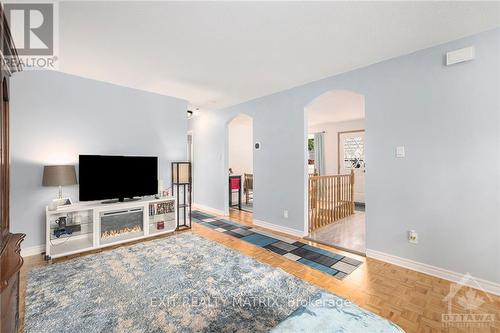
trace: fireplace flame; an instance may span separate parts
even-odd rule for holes
[[[141,226],[137,225],[133,227],[127,227],[117,230],[108,230],[101,233],[101,238],[104,239],[110,238],[112,237],[116,237],[126,233],[138,232],[142,232],[143,231]]]

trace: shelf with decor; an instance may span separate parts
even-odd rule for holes
[[[85,209],[73,211],[67,211],[49,210],[47,206],[46,212],[47,220],[47,237],[46,256],[57,256],[61,254],[71,254],[93,248],[94,228],[93,211],[90,209]]]
[[[71,238],[74,239],[77,237],[82,239],[82,236],[87,235],[92,236],[93,230],[93,228],[91,224],[89,224],[90,228],[91,229],[73,231],[72,234],[62,234],[58,236],[52,232],[50,236],[51,242],[53,244],[58,244],[57,240],[63,240]],[[52,230],[56,230],[58,229],[54,229]],[[75,227],[77,226],[72,226]]]
[[[175,230],[177,226],[176,224],[175,205],[175,201],[162,201],[150,203],[149,208],[149,235],[165,232],[171,230]]]

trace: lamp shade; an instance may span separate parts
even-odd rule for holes
[[[190,184],[191,182],[191,163],[189,162],[172,162],[172,184],[177,184],[175,185],[184,184]]]
[[[50,166],[44,166],[43,179],[43,183],[42,181],[43,186],[60,186],[73,185],[77,184],[76,174],[74,165],[52,165]]]

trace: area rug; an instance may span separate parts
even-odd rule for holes
[[[363,263],[361,261],[330,251],[274,234],[264,232],[236,222],[214,216],[205,212],[193,211],[192,216],[192,221],[203,225],[225,234],[235,237],[261,247],[290,259],[296,261],[312,268],[333,276],[338,279],[341,280],[354,271]]]
[[[283,271],[264,264],[219,244],[188,232],[157,240],[150,241],[78,258],[35,269],[29,273],[26,297],[25,328],[26,332],[181,332],[266,332],[276,326],[295,310],[317,298],[321,290]],[[396,332],[388,321],[373,315],[376,321],[385,328],[385,332]],[[354,312],[358,322],[363,325],[368,324],[358,312]],[[370,313],[353,306],[361,313]],[[348,312],[343,320],[348,320]],[[333,295],[338,300],[345,301]]]
[[[396,325],[386,320],[382,320],[376,315],[361,309],[353,303],[347,302],[336,296],[325,292],[320,292],[315,295],[308,304],[301,306],[297,309],[286,319],[271,330],[271,333],[308,332],[313,332],[317,333],[324,332],[362,332],[381,333],[383,332],[404,333],[404,331]]]

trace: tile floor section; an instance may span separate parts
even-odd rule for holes
[[[243,240],[271,251],[290,259],[298,262],[331,275],[341,280],[351,273],[363,262],[316,247],[308,245],[298,241],[252,228],[235,222],[213,216],[204,212],[192,211],[192,217],[193,222],[201,224],[214,230]]]

